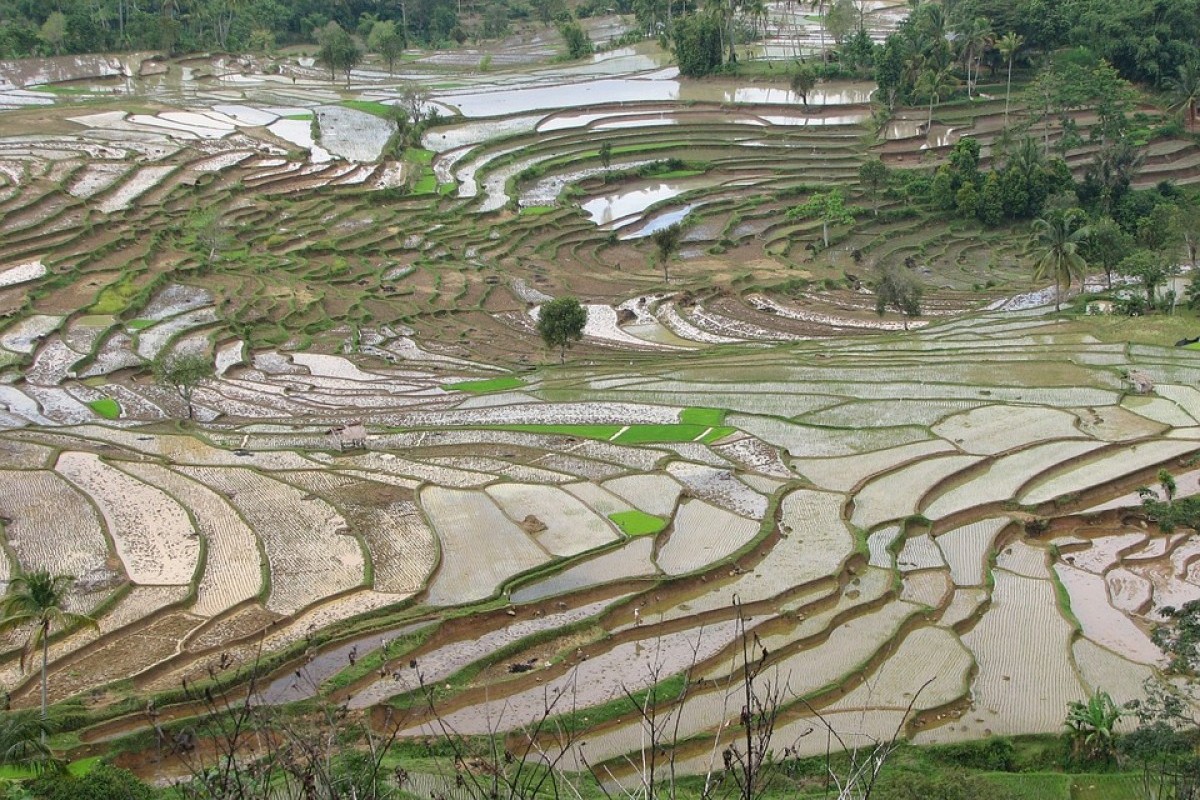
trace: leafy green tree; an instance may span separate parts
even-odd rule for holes
[[[369,48],[380,56],[387,65],[389,73],[394,72],[395,64],[403,54],[405,44],[403,34],[397,30],[394,20],[383,20],[374,23],[367,38]]]
[[[211,361],[204,356],[196,354],[173,355],[163,352],[152,363],[152,368],[156,381],[161,385],[171,389],[186,403],[189,420],[194,418],[193,396],[196,389],[205,380],[213,375],[214,367]]]
[[[968,98],[972,97],[975,84],[978,79],[977,71],[979,62],[985,50],[990,47],[995,40],[995,36],[988,18],[981,16],[975,16],[962,26],[958,32],[961,45],[967,84]],[[973,77],[972,67],[976,70]]]
[[[0,600],[0,633],[15,631],[26,631],[25,640],[21,651],[20,664],[23,670],[31,652],[41,648],[41,719],[46,721],[48,710],[47,680],[49,639],[52,630],[60,631],[80,625],[97,626],[91,617],[65,610],[68,590],[75,579],[69,576],[53,575],[44,569],[29,573],[20,572],[10,580],[6,594]]]
[[[565,363],[565,351],[572,343],[582,339],[587,320],[587,313],[575,297],[564,297],[549,301],[541,306],[537,323],[537,331],[547,346],[560,349],[560,363]]]
[[[1061,301],[1064,288],[1068,291],[1075,278],[1083,279],[1087,264],[1079,249],[1090,233],[1079,211],[1068,211],[1033,220],[1029,246],[1035,256],[1033,279],[1037,281],[1051,276],[1055,283],[1055,310],[1061,310]]]
[[[874,215],[878,217],[878,196],[879,190],[887,185],[890,173],[885,164],[878,158],[871,158],[859,166],[859,178],[860,182],[870,196],[872,201]]]
[[[814,195],[805,203],[790,210],[788,214],[793,217],[816,217],[820,219],[822,224],[822,237],[823,247],[827,249],[829,245],[829,229],[831,224],[847,224],[853,221],[853,214],[845,205],[845,199],[841,189],[834,189],[828,192]]]
[[[998,172],[990,171],[984,180],[976,210],[977,216],[984,225],[991,226],[999,225],[1004,217],[1003,193]]]
[[[1200,249],[1200,210],[1194,195],[1180,195],[1176,201],[1176,208],[1172,218],[1172,235],[1175,239],[1183,244],[1188,256],[1190,264],[1194,271],[1197,267],[1197,254]]]
[[[318,42],[319,46],[317,60],[329,69],[331,82],[335,77],[338,72],[344,73],[348,87],[349,85],[351,72],[361,62],[362,52],[352,36],[335,21],[332,21],[318,32]]]
[[[1178,272],[1178,268],[1160,254],[1150,250],[1142,249],[1133,252],[1122,260],[1117,268],[1121,274],[1134,278],[1140,283],[1146,294],[1147,302],[1152,309],[1155,305],[1157,289]]]
[[[564,40],[568,58],[574,60],[590,56],[594,50],[591,40],[578,22],[570,21],[560,25],[559,30]]]
[[[997,45],[1001,56],[1007,64],[1007,74],[1004,119],[1004,124],[1007,128],[1010,106],[1013,62],[1016,54],[1024,44],[1024,38],[1015,32],[1010,31],[998,40]]]
[[[681,75],[688,77],[704,77],[719,69],[722,64],[722,36],[719,21],[710,14],[700,13],[693,13],[677,19],[674,24],[672,37],[676,61]]]
[[[922,286],[913,274],[899,267],[888,266],[880,268],[875,285],[875,311],[881,318],[890,307],[903,315],[904,330],[908,330],[909,318],[921,317],[922,309],[921,302],[923,294]]]
[[[1090,232],[1082,247],[1082,253],[1087,261],[1104,269],[1108,287],[1112,288],[1112,277],[1118,265],[1134,248],[1133,238],[1110,217],[1104,216],[1092,222],[1089,226]]]
[[[50,48],[54,55],[61,55],[67,32],[67,18],[62,12],[56,10],[49,14],[39,31],[39,38]]]
[[[883,100],[885,106],[889,111],[894,108],[895,104],[907,94],[905,90],[905,63],[907,55],[907,49],[904,37],[897,33],[893,33],[886,38],[882,46],[875,50],[873,61],[873,76],[878,86],[878,94]]]
[[[669,283],[669,277],[668,268],[670,259],[679,251],[682,242],[683,230],[679,222],[654,231],[650,237],[656,249],[656,258],[662,268],[664,276],[664,281]]]
[[[965,218],[973,218],[977,216],[980,199],[979,193],[974,183],[964,183],[955,194],[955,209],[958,215]]]
[[[825,27],[839,47],[845,42],[854,30],[859,17],[859,12],[854,0],[834,0],[825,17]]]
[[[1110,761],[1116,753],[1116,724],[1128,713],[1126,708],[1115,703],[1108,693],[1098,689],[1085,701],[1073,701],[1068,704],[1065,727],[1076,754],[1089,760]]]
[[[793,92],[801,98],[804,109],[808,111],[808,96],[815,86],[818,80],[816,70],[809,64],[800,62],[792,73],[790,80],[790,86]]]

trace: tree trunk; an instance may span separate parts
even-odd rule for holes
[[[1006,128],[1007,126],[1009,113],[1009,109],[1011,90],[1012,56],[1009,57],[1008,64],[1006,98],[1004,117],[1004,122]]]
[[[828,250],[829,244],[829,223],[827,219],[822,219],[822,231],[824,248]]]
[[[560,365],[565,365],[565,355],[566,345],[560,345]]]
[[[48,696],[47,683],[48,661],[48,625],[43,623],[42,638],[41,693],[40,691],[41,705],[41,719],[44,724],[48,717]],[[41,740],[44,745],[46,737],[45,729],[41,730]]]

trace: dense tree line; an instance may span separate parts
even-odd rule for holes
[[[51,5],[30,0],[0,0],[0,57],[11,58],[39,55],[148,49],[181,52],[213,50],[243,51],[264,50],[274,45],[314,41],[315,33],[333,22],[365,39],[376,21],[392,20],[406,43],[438,44],[453,40],[463,41],[468,37],[460,21],[465,15],[461,0],[345,0],[336,4],[314,0],[85,0],[59,0]]]

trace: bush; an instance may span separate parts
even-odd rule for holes
[[[131,772],[105,764],[100,764],[84,776],[56,775],[45,775],[28,784],[32,795],[41,800],[153,800],[157,795],[151,787],[143,783]]]
[[[945,764],[968,769],[998,772],[1013,771],[1015,764],[1015,748],[1012,740],[1006,737],[991,737],[981,741],[967,742],[930,748],[930,754],[938,761]]]

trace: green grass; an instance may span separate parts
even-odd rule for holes
[[[523,380],[514,376],[503,376],[496,378],[466,381],[450,384],[445,384],[441,388],[447,391],[460,391],[472,393],[487,393],[515,389],[525,385]]]
[[[627,536],[638,536],[655,534],[663,530],[666,526],[666,519],[637,510],[631,510],[623,512],[617,512],[609,515],[608,518],[617,525]]]
[[[127,322],[126,327],[131,330],[136,331],[143,330],[156,324],[157,320],[143,319],[137,319]]]
[[[283,118],[289,120],[310,121],[314,118],[312,113],[302,113],[300,114],[288,115]]]
[[[121,409],[117,401],[111,398],[102,398],[88,402],[88,406],[99,415],[104,418],[112,420],[120,417]]]
[[[409,147],[404,150],[403,156],[403,160],[424,165],[431,165],[435,154],[431,151],[420,148],[415,148]]]
[[[551,205],[535,205],[531,206],[525,206],[520,209],[520,214],[524,216],[538,216],[551,213],[556,210],[556,207]]]
[[[980,777],[999,791],[1000,796],[1014,800],[1071,800],[1072,795],[1071,788],[1072,779],[1070,775],[1051,773],[988,773]]]
[[[366,113],[386,119],[393,119],[397,109],[376,101],[349,100],[345,100],[340,103],[341,106]]]

